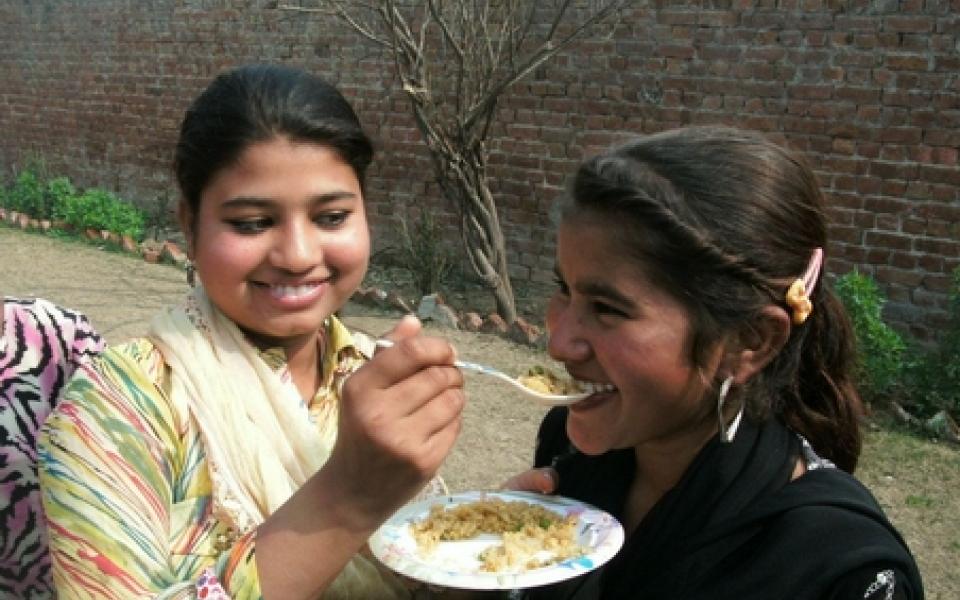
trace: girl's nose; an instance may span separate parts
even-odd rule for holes
[[[591,352],[589,343],[583,337],[579,319],[574,310],[569,306],[558,306],[558,302],[552,301],[547,313],[546,324],[548,335],[548,354],[557,361],[570,363],[586,361],[590,356]]]
[[[294,222],[280,230],[272,254],[272,262],[276,267],[295,273],[305,272],[313,267],[322,260],[322,254],[321,245],[317,237],[319,233],[309,224]]]

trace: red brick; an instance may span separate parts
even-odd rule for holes
[[[934,153],[935,161],[940,164],[954,166],[958,164],[958,155],[960,155],[957,148],[949,147],[942,147],[934,149]]]
[[[923,55],[901,54],[903,55],[890,54],[885,57],[884,62],[885,66],[893,70],[919,71],[928,70],[930,63],[930,57]]]
[[[945,167],[929,165],[922,165],[920,168],[920,176],[926,181],[933,183],[944,183],[960,187],[960,170],[952,167]]]
[[[888,16],[883,19],[883,27],[885,31],[889,31],[905,33],[923,33],[932,32],[935,24],[934,18],[925,16]]]
[[[881,131],[880,138],[881,142],[890,143],[915,144],[922,142],[924,130],[918,128],[906,127],[887,127]]]

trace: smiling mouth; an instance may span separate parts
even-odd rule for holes
[[[310,283],[312,284],[292,285],[271,285],[267,286],[271,296],[278,299],[294,299],[308,296],[314,293],[320,287],[321,283]]]
[[[584,380],[574,379],[575,385],[583,392],[591,394],[616,392],[617,388],[613,385],[608,383],[593,382]]]

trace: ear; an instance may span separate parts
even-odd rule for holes
[[[184,235],[187,245],[187,256],[192,259],[194,255],[194,237],[193,224],[195,219],[195,215],[186,200],[182,199],[178,202],[177,211],[177,217],[181,230]]]
[[[736,342],[723,360],[722,371],[734,376],[734,384],[743,385],[766,366],[781,350],[789,337],[791,325],[789,315],[782,308],[769,304],[761,312],[757,319],[743,326],[736,336]]]

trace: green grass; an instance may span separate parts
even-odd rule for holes
[[[883,426],[868,432],[865,437],[864,449],[857,475],[875,495],[890,519],[903,535],[919,563],[928,600],[955,600],[960,597],[960,521],[960,450],[957,446],[931,440],[915,433]]]

